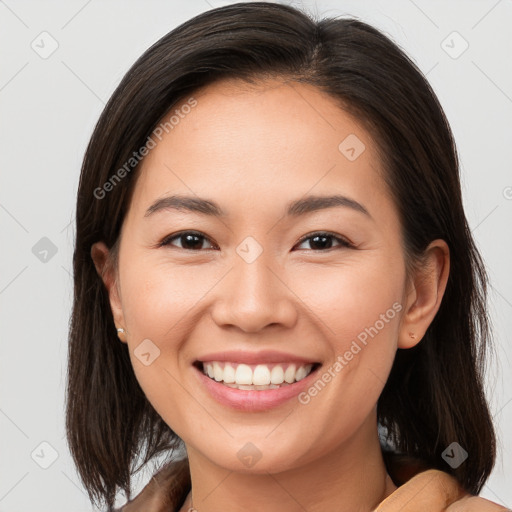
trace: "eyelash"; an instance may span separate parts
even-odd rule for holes
[[[298,241],[296,245],[300,245],[306,241],[314,238],[318,236],[333,238],[340,244],[338,247],[350,248],[354,248],[354,245],[334,233],[326,231],[321,231],[317,232],[314,232],[305,236],[300,240]],[[160,247],[166,247],[171,245],[170,242],[175,239],[180,238],[186,235],[194,235],[198,237],[209,241],[212,243],[206,236],[199,232],[193,231],[183,231],[166,237],[157,245]],[[316,252],[325,252],[337,248],[337,247],[330,247],[326,249],[309,249]],[[193,249],[188,249],[181,247],[175,247],[175,248],[193,252],[198,252],[201,250]]]

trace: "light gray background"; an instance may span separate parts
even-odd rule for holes
[[[207,0],[182,1],[123,1],[77,0],[56,2],[0,0],[0,104],[1,176],[0,199],[1,246],[0,283],[1,346],[0,459],[0,512],[87,511],[92,510],[74,469],[64,435],[64,393],[67,350],[67,330],[72,293],[71,262],[74,235],[73,214],[81,160],[93,127],[108,97],[135,59],[152,43],[179,24],[204,10],[234,2]],[[512,75],[510,55],[512,48],[512,2],[504,0],[442,1],[413,0],[375,1],[322,1],[292,2],[320,15],[355,15],[385,31],[413,57],[430,81],[438,95],[454,131],[462,163],[464,201],[469,222],[490,273],[492,284],[490,298],[497,352],[489,373],[488,388],[500,441],[498,463],[481,495],[512,508],[512,393],[510,333],[512,329],[512,274],[510,270],[512,247]],[[56,254],[40,252],[31,250],[45,236],[56,246]],[[44,59],[30,45],[34,44],[40,53],[51,50],[52,38],[59,44],[55,52]],[[39,466],[51,463],[54,449],[59,456],[47,470]],[[147,472],[138,479],[138,490],[146,482]],[[459,56],[466,40],[470,47]],[[46,30],[51,36],[39,35]]]

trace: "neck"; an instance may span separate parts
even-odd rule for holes
[[[218,466],[187,445],[192,487],[192,491],[181,510],[186,511],[192,507],[199,512],[243,512],[260,509],[270,512],[295,512],[300,509],[315,512],[330,510],[371,511],[396,489],[386,470],[374,421],[368,421],[348,441],[304,465],[277,473],[254,474],[234,472]]]

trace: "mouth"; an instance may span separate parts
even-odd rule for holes
[[[296,354],[277,351],[263,350],[256,352],[244,350],[232,350],[211,353],[196,360],[192,365],[199,389],[205,392],[207,396],[224,407],[245,412],[258,412],[267,411],[289,402],[314,383],[323,363]]]
[[[301,381],[317,370],[321,363],[304,363],[286,362],[266,364],[262,363],[258,364],[250,364],[222,361],[213,361],[195,361],[194,366],[211,380],[229,388],[245,391],[260,391],[275,390],[289,386]]]

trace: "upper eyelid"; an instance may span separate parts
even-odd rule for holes
[[[348,245],[354,245],[349,240],[342,236],[328,231],[318,231],[305,235],[298,241],[296,245],[301,243],[317,235],[320,235],[329,236],[338,240]]]
[[[204,238],[204,239],[209,241],[212,245],[216,245],[209,237],[204,234],[200,232],[197,232],[193,230],[184,230],[168,236],[164,237],[160,243],[159,242],[158,246],[162,246],[169,245],[170,241],[186,234],[191,234]]]

